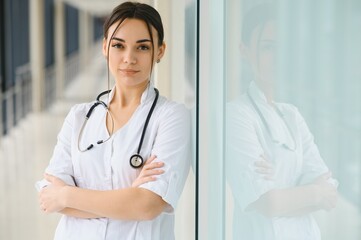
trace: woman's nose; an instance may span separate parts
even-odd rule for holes
[[[124,63],[133,64],[137,63],[136,62],[136,57],[134,52],[130,50],[129,50],[125,52],[123,58]]]

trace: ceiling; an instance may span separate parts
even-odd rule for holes
[[[83,10],[92,14],[92,15],[99,16],[103,16],[107,15],[112,11],[114,7],[118,5],[122,2],[124,2],[124,0],[61,0],[64,2],[76,8]]]

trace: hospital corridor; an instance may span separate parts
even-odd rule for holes
[[[45,111],[40,113],[31,113],[16,126],[7,136],[2,138],[0,152],[2,168],[1,169],[1,210],[0,214],[1,218],[1,224],[0,239],[52,239],[56,225],[59,220],[59,215],[51,215],[45,214],[40,211],[35,183],[43,177],[44,170],[48,164],[54,147],[56,143],[56,137],[71,106],[77,103],[91,101],[96,96],[99,89],[103,89],[105,84],[98,81],[99,76],[105,73],[105,67],[101,63],[101,55],[97,54],[92,57],[93,59],[89,64],[89,70],[83,72],[76,77],[64,94],[64,99],[53,103],[51,107]],[[81,91],[74,89],[83,89]],[[100,47],[99,43],[96,47]]]
[[[0,240],[40,240],[59,239],[115,240],[125,232],[130,240],[160,240],[166,231],[177,240],[361,240],[361,67],[361,0],[305,0],[301,1],[281,0],[141,0],[137,1],[113,0],[0,0]],[[145,188],[154,196],[167,203],[154,218],[118,219],[75,208],[85,218],[58,213],[45,213],[44,193],[60,186],[43,180],[47,167],[57,173],[60,180],[73,189],[103,192],[122,186]],[[119,122],[111,100],[124,79],[139,80],[135,75],[149,71],[146,87],[140,93],[139,101],[125,124],[113,132]],[[151,181],[141,174],[156,167],[141,160],[155,151],[166,163]],[[93,108],[92,119],[89,114],[76,115],[84,103],[95,103],[99,93],[114,89]],[[111,23],[109,16],[116,16],[116,6],[126,12],[133,7],[131,15]],[[152,37],[136,39],[136,48],[127,49],[128,39],[145,33]],[[72,140],[61,128],[80,131]],[[128,61],[136,67],[124,71],[120,66]],[[155,44],[154,39],[161,39],[160,26],[164,29],[164,42]],[[157,17],[152,9],[159,13],[162,22],[148,20]],[[153,106],[142,115],[142,104]],[[61,161],[69,152],[70,166]],[[160,112],[162,104],[170,109]],[[80,202],[85,198],[78,197],[72,202]],[[74,126],[69,124],[69,119],[74,119]],[[131,31],[129,26],[139,26]],[[113,161],[124,157],[125,161]],[[93,159],[100,160],[94,166]]]

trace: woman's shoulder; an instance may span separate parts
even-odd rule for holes
[[[298,108],[294,105],[290,103],[278,102],[276,104],[278,108],[279,108],[281,112],[291,114],[298,115],[299,113],[299,112]]]
[[[70,109],[68,113],[67,119],[68,118],[76,118],[80,116],[85,116],[91,107],[95,102],[94,100],[93,102],[81,103],[74,104]]]
[[[292,104],[288,103],[277,103],[277,107],[279,108],[282,113],[288,116],[294,118],[297,123],[301,123],[305,122],[305,120],[300,111],[299,108]]]
[[[164,116],[181,117],[189,117],[190,113],[190,111],[184,104],[177,102],[173,100],[170,100],[163,96],[160,96],[159,99],[159,112],[160,116]]]
[[[252,107],[249,100],[245,94],[243,94],[228,102],[227,101],[226,107],[228,112],[233,113],[241,113],[243,114],[253,112],[252,109]]]
[[[74,104],[71,108],[70,111],[72,111],[78,113],[76,112],[81,112],[88,111],[90,108],[95,102],[96,101],[91,101],[93,102],[87,102]]]

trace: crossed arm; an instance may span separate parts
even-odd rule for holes
[[[299,120],[298,125],[302,133],[302,144],[305,151],[303,154],[304,167],[303,172],[313,171],[315,168],[320,175],[315,177],[306,184],[288,188],[280,189],[272,187],[274,178],[273,167],[270,161],[263,156],[264,151],[258,137],[254,123],[256,121],[249,112],[247,107],[240,107],[236,104],[229,104],[227,110],[228,116],[227,129],[228,143],[227,148],[229,165],[228,172],[228,178],[235,194],[236,198],[247,211],[256,211],[268,217],[293,216],[297,216],[305,214],[321,209],[329,210],[335,207],[337,202],[337,190],[335,186],[330,183],[331,173],[327,172],[327,167],[321,168],[316,166],[324,166],[311,134],[301,116],[298,117]],[[261,195],[253,194],[263,187],[269,185],[268,190]],[[257,179],[257,182],[241,178],[241,176],[252,176],[251,179]],[[254,163],[254,170],[248,169],[248,163]],[[252,199],[245,198],[244,194],[252,194]],[[253,202],[246,202],[251,199]],[[243,175],[239,173],[243,170]]]
[[[321,209],[330,210],[336,206],[338,196],[337,193],[336,187],[326,181],[330,178],[332,173],[328,172],[321,175],[312,183],[285,189],[273,189],[260,196],[261,197],[249,205],[245,210],[255,210],[268,217],[291,216],[298,216],[313,212]]]
[[[163,173],[162,167],[163,163],[152,162],[155,158],[153,155],[145,164],[138,178],[133,182],[132,187],[123,189],[103,191],[84,189],[67,185],[57,177],[45,174],[45,179],[51,183],[51,184],[43,189],[39,194],[39,201],[41,209],[47,213],[58,212],[70,216],[81,218],[93,218],[106,217],[115,219],[130,220],[150,220],[156,217],[163,211],[167,204],[161,197],[149,190],[137,187],[144,183],[157,180],[155,176]]]

